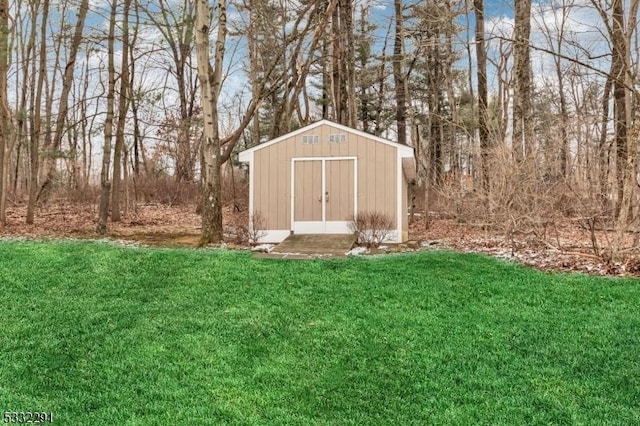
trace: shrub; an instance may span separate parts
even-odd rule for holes
[[[243,226],[238,229],[237,238],[238,243],[243,244],[257,244],[262,237],[266,236],[265,227],[265,220],[261,213],[256,210],[249,218],[249,226]]]
[[[137,200],[141,200],[146,203],[154,203],[168,205],[188,205],[196,203],[200,200],[201,193],[199,183],[194,181],[184,182],[178,182],[175,177],[167,175],[161,175],[157,176],[149,175],[141,175],[135,179],[135,194]]]
[[[394,229],[394,222],[393,218],[386,214],[376,211],[370,212],[363,212],[356,215],[349,223],[349,228],[356,236],[358,243],[366,245],[369,248],[377,248],[390,234]]]

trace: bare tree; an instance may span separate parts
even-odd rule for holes
[[[192,144],[194,129],[194,119],[197,111],[195,103],[197,90],[197,79],[191,79],[192,56],[194,45],[193,35],[194,2],[187,0],[183,0],[177,5],[166,0],[150,1],[143,7],[147,18],[159,32],[168,49],[168,53],[171,59],[171,65],[167,67],[176,84],[178,106],[176,129],[176,165],[175,176],[176,180],[186,182],[193,181],[195,171],[194,156],[192,152]]]
[[[480,145],[480,149],[482,173],[482,187],[485,195],[488,195],[490,187],[489,154],[490,152],[488,118],[488,112],[487,65],[484,28],[484,0],[474,0],[475,20],[475,32],[477,71],[478,113],[478,129]]]
[[[337,0],[337,6],[333,11],[331,23],[331,63],[332,71],[331,75],[332,101],[335,121],[346,125],[355,126],[356,116],[355,82],[354,64],[355,60],[354,55],[353,6],[352,0]]]
[[[115,139],[113,168],[111,204],[112,221],[116,222],[121,220],[121,202],[122,164],[124,158],[126,161],[126,155],[123,156],[125,149],[125,128],[127,115],[130,103],[129,72],[129,52],[130,48],[129,31],[129,15],[131,0],[124,0],[123,4],[122,21],[122,46],[121,63],[119,81],[120,83],[119,88],[118,113]]]
[[[13,116],[8,101],[8,88],[7,83],[9,68],[9,51],[11,32],[9,24],[9,4],[8,0],[2,0],[0,3],[0,140],[0,230],[6,225],[6,206],[8,183],[8,162],[14,143],[14,133]]]
[[[61,91],[58,103],[58,109],[55,120],[55,128],[53,138],[50,143],[43,148],[49,151],[53,150],[58,151],[60,148],[66,128],[67,120],[69,94],[72,88],[77,54],[83,40],[83,32],[89,5],[89,0],[82,0],[79,7],[74,32],[72,39],[68,58],[64,70]],[[55,156],[45,156],[42,166],[44,179],[40,186],[39,192],[37,196],[37,200],[44,200],[48,199],[53,181],[56,167]]]
[[[395,22],[395,28],[393,54],[393,73],[395,86],[396,108],[395,114],[398,137],[398,143],[405,145],[407,144],[407,76],[403,66],[405,58],[404,45],[405,34],[404,23],[404,6],[402,0],[394,0]]]
[[[532,0],[515,0],[514,45],[514,77],[515,83],[514,87],[513,126],[513,150],[515,159],[521,163],[526,158],[532,160],[534,139],[533,106],[531,99],[532,93],[532,73],[530,59],[531,2]]]
[[[26,224],[33,224],[34,220],[35,208],[38,186],[39,154],[39,147],[43,125],[41,117],[42,111],[42,100],[44,80],[46,76],[47,50],[49,1],[45,0],[42,4],[42,14],[40,26],[41,33],[40,38],[39,61],[35,94],[32,98],[33,117],[31,125],[30,162],[29,196],[28,200],[26,220]],[[32,4],[33,11],[32,15],[33,23],[36,20],[39,7],[39,3]],[[34,24],[33,28],[32,37],[35,38],[36,27]],[[36,72],[32,77],[36,79]]]
[[[103,153],[101,173],[101,188],[100,199],[98,209],[98,219],[96,228],[96,232],[100,235],[104,235],[107,231],[107,223],[109,210],[111,187],[110,173],[111,149],[113,134],[113,126],[114,112],[116,75],[115,68],[115,25],[117,14],[117,0],[112,0],[109,22],[108,37],[108,81],[106,115],[104,125],[104,134]]]
[[[283,53],[278,51],[271,60],[271,66],[265,70],[262,83],[257,91],[257,95],[250,100],[240,121],[227,136],[221,137],[219,126],[219,109],[218,105],[223,81],[223,65],[225,58],[225,46],[227,34],[226,0],[218,0],[214,15],[210,15],[209,3],[205,0],[197,0],[195,11],[195,41],[198,76],[200,82],[204,127],[204,138],[201,148],[202,202],[202,230],[201,245],[223,241],[221,167],[230,157],[234,148],[257,112],[260,105],[270,94],[282,87],[283,82],[287,80],[284,74],[277,78],[272,78]],[[299,97],[305,82],[299,76],[306,76],[311,64],[310,58],[296,68],[298,73],[292,81],[292,94]],[[212,64],[209,51],[209,38],[211,22],[210,16],[214,16],[213,23],[217,28],[214,57]],[[319,29],[315,29],[310,52],[316,49],[313,41],[317,42]],[[332,0],[331,11],[337,0]]]
[[[221,151],[219,130],[218,105],[218,100],[222,83],[222,69],[225,52],[225,46],[227,30],[226,0],[217,0],[214,23],[217,27],[217,35],[215,43],[215,54],[213,67],[210,61],[209,47],[210,25],[211,25],[209,4],[207,0],[196,0],[195,41],[199,80],[200,78],[202,104],[204,120],[204,141],[202,145],[202,193],[203,197],[202,220],[202,231],[201,244],[216,243],[223,241],[221,183]]]
[[[313,66],[319,63],[322,82],[321,108],[323,118],[329,118],[330,112],[336,121],[339,114],[344,115],[347,124],[351,119],[347,117],[355,114],[356,97],[353,93],[355,85],[352,66],[345,66],[345,58],[352,54],[349,47],[353,42],[352,37],[335,36],[338,40],[331,39],[327,30],[334,25],[352,27],[352,23],[345,15],[346,11],[338,12],[338,0],[330,0],[326,2],[305,2],[290,9],[289,2],[283,2],[280,8],[261,1],[243,1],[240,10],[247,10],[249,15],[246,28],[237,28],[235,32],[247,34],[249,50],[249,69],[252,97],[257,99],[263,89],[269,92],[268,102],[264,103],[259,117],[255,116],[252,125],[251,144],[259,143],[261,135],[274,138],[290,131],[292,127],[307,124],[310,118],[310,96],[307,90],[311,84],[308,77],[314,73]],[[340,105],[341,112],[336,116],[336,105]],[[332,54],[333,50],[341,59]],[[344,5],[345,10],[352,6]],[[344,47],[345,53],[340,53]]]
[[[624,234],[627,228],[632,201],[632,197],[636,187],[636,170],[637,140],[640,135],[640,113],[636,107],[635,115],[632,110],[633,90],[630,46],[633,34],[637,31],[637,15],[640,2],[636,0],[630,2],[628,13],[628,21],[625,21],[625,12],[622,0],[614,0],[611,6],[611,24],[607,25],[612,47],[612,67],[614,106],[614,121],[617,159],[616,163],[618,191],[617,217],[615,239],[612,245],[612,256],[617,257],[623,243]],[[596,6],[602,15],[603,8]]]

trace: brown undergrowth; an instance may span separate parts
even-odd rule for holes
[[[417,212],[410,227],[410,239],[419,242],[423,249],[443,248],[464,252],[479,252],[515,261],[546,270],[575,271],[601,275],[640,275],[640,263],[635,249],[631,249],[625,259],[615,262],[593,254],[592,243],[593,232],[599,241],[606,241],[609,231],[604,227],[594,232],[584,220],[568,219],[557,220],[547,231],[546,242],[536,233],[512,232],[507,236],[504,229],[486,226],[482,221],[468,222],[447,213],[432,212],[430,214],[430,228],[425,230],[423,215]],[[156,203],[139,203],[127,213],[119,223],[109,222],[108,238],[130,241],[139,245],[196,247],[200,235],[201,218],[196,212],[196,204],[169,205]],[[49,238],[97,238],[95,227],[97,213],[96,204],[78,203],[58,200],[43,208],[38,208],[34,225],[26,225],[26,205],[12,205],[7,209],[8,222],[1,236],[6,237]],[[242,237],[249,221],[245,202],[231,203],[224,208],[224,222],[226,242],[233,247],[248,247]],[[632,248],[634,235],[630,233],[628,243]]]

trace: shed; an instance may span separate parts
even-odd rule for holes
[[[291,234],[345,234],[352,233],[348,225],[356,214],[366,212],[384,213],[394,219],[394,231],[390,233],[389,242],[401,242],[408,239],[407,197],[408,182],[414,178],[416,169],[413,148],[403,145],[342,125],[326,120],[322,120],[241,152],[238,160],[249,165],[249,213],[261,215],[263,232],[259,242],[279,243]]]

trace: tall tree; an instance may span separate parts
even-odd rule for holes
[[[12,113],[8,101],[8,79],[10,51],[9,51],[11,32],[9,24],[9,4],[8,0],[1,0],[0,3],[0,230],[6,225],[6,205],[8,185],[8,162],[14,141],[14,130]]]
[[[66,131],[69,95],[73,84],[75,67],[78,52],[81,46],[85,22],[89,6],[89,0],[82,0],[79,7],[68,58],[64,68],[61,91],[58,103],[58,110],[55,119],[55,127],[53,139],[43,148],[48,151],[59,151]],[[50,155],[44,158],[43,164],[43,173],[44,179],[40,186],[39,192],[37,196],[37,200],[47,200],[49,196],[54,179],[56,164],[56,156]]]
[[[217,0],[213,23],[217,26],[217,35],[215,43],[215,54],[213,66],[210,61],[209,44],[211,19],[209,4],[207,0],[196,0],[195,21],[195,41],[198,71],[198,76],[200,81],[202,106],[204,122],[204,141],[202,145],[202,220],[202,231],[201,244],[216,243],[223,241],[221,183],[221,151],[219,130],[218,105],[218,100],[222,83],[222,68],[225,52],[225,46],[227,30],[226,0]]]
[[[172,1],[164,0],[150,1],[143,7],[149,20],[159,32],[163,41],[167,46],[172,65],[168,66],[170,75],[175,79],[177,93],[178,109],[177,118],[175,122],[176,146],[176,167],[175,176],[176,180],[186,182],[193,181],[195,172],[194,156],[192,152],[192,141],[194,137],[194,120],[196,113],[195,101],[198,88],[196,79],[191,78],[192,56],[194,45],[193,35],[194,1],[184,0],[176,4]]]
[[[526,158],[532,160],[534,139],[533,106],[531,98],[532,94],[532,72],[530,58],[531,5],[531,0],[515,0],[514,4],[515,10],[514,33],[514,78],[513,135],[513,150],[515,159],[520,163]]]
[[[478,113],[478,130],[479,136],[482,173],[482,188],[485,195],[488,195],[490,187],[490,173],[489,169],[490,147],[489,143],[490,139],[488,123],[488,100],[487,77],[487,65],[484,28],[484,0],[474,0],[475,18],[475,31],[477,71]]]
[[[638,143],[637,139],[640,135],[640,111],[637,106],[634,114],[632,107],[634,88],[632,78],[631,55],[630,48],[633,35],[637,30],[637,17],[640,0],[634,0],[630,2],[628,13],[628,22],[625,21],[625,13],[623,0],[614,0],[611,7],[612,16],[610,30],[610,34],[612,49],[612,64],[616,64],[613,76],[614,120],[617,158],[616,163],[618,190],[616,231],[612,254],[615,258],[622,246],[624,234],[628,225],[628,219],[632,203],[632,195],[636,187],[636,160]]]
[[[629,141],[629,129],[632,124],[632,88],[630,54],[631,35],[635,30],[635,15],[637,15],[638,4],[637,0],[632,1],[632,11],[629,15],[631,26],[626,26],[623,0],[614,0],[612,6],[611,40],[612,44],[612,64],[615,64],[613,79],[614,113],[614,119],[617,159],[618,204],[617,213],[622,217],[626,227],[627,205],[630,199],[629,191],[634,187],[627,184],[628,176],[634,174],[633,161],[629,162],[630,158],[636,156],[635,141]]]
[[[574,0],[561,0],[555,5],[554,10],[558,12],[552,14],[551,19],[548,18],[548,13],[545,13],[544,4],[539,4],[540,10],[539,16],[542,20],[541,24],[544,36],[546,38],[554,65],[556,91],[559,113],[559,146],[552,151],[557,155],[559,162],[559,169],[560,176],[564,179],[568,178],[569,155],[569,114],[565,79],[566,67],[564,67],[564,47],[569,17],[574,5]],[[546,166],[552,167],[553,163]]]
[[[109,210],[111,187],[110,172],[111,150],[113,135],[113,127],[116,79],[115,64],[115,26],[117,14],[117,0],[112,0],[109,22],[107,50],[108,62],[107,70],[108,74],[108,83],[106,105],[106,113],[104,125],[104,132],[103,153],[100,182],[101,182],[101,190],[98,211],[98,219],[96,228],[96,232],[100,235],[104,235],[107,231],[107,223]]]
[[[32,96],[32,106],[33,110],[31,127],[30,156],[30,168],[29,191],[26,220],[26,224],[33,224],[34,220],[36,199],[38,190],[39,152],[39,147],[43,125],[41,117],[42,111],[42,99],[44,82],[46,75],[47,54],[48,26],[49,4],[48,0],[42,1],[42,15],[40,25],[41,34],[40,39],[37,82],[35,89],[35,96]],[[32,4],[33,12],[33,22],[36,22],[37,14],[39,7],[39,2]],[[32,33],[34,38],[36,26],[34,24]],[[32,77],[36,80],[36,72]]]
[[[393,72],[395,88],[395,97],[396,103],[395,114],[398,137],[398,143],[405,145],[407,144],[407,78],[403,64],[405,59],[404,44],[405,37],[404,18],[404,6],[402,0],[394,0],[395,26],[393,53]]]
[[[356,67],[355,71],[357,84],[357,95],[359,102],[359,110],[357,114],[362,129],[366,132],[371,132],[372,121],[375,121],[375,101],[374,86],[376,79],[376,65],[373,61],[373,47],[374,43],[373,32],[377,29],[376,25],[371,22],[370,9],[370,5],[361,5],[360,9],[356,35],[356,51],[355,60]]]
[[[215,11],[211,16],[208,0],[197,0],[195,8],[195,43],[198,77],[200,82],[202,107],[204,126],[203,142],[201,146],[202,212],[202,228],[201,245],[221,242],[223,238],[222,209],[222,180],[221,167],[230,158],[234,148],[257,112],[261,103],[271,94],[282,87],[285,78],[272,78],[281,58],[282,52],[277,52],[271,59],[271,66],[266,69],[256,95],[249,102],[240,121],[227,136],[221,137],[219,126],[219,100],[224,77],[222,71],[225,58],[225,47],[227,35],[227,27],[226,0],[217,0]],[[306,76],[312,60],[308,58],[300,67],[299,73],[293,81],[293,94],[299,95],[304,83],[300,81],[299,75]],[[209,39],[212,23],[217,28],[213,63],[210,62]],[[315,27],[313,40],[317,40],[316,33],[319,29]],[[336,0],[330,0],[334,7]]]
[[[337,6],[333,11],[331,35],[331,63],[332,67],[331,82],[334,117],[337,122],[351,126],[355,126],[356,118],[355,77],[354,68],[355,64],[354,51],[353,6],[353,0],[337,0]]]
[[[348,76],[341,71],[345,69],[341,61],[336,62],[331,54],[333,41],[328,34],[333,25],[332,19],[337,15],[342,16],[343,12],[337,14],[338,0],[299,3],[293,2],[270,3],[258,0],[242,0],[235,8],[248,15],[245,27],[236,25],[233,34],[246,34],[248,50],[248,69],[252,98],[260,98],[262,90],[269,92],[269,97],[254,117],[251,127],[250,140],[246,141],[247,146],[253,146],[265,138],[275,138],[309,122],[312,117],[310,89],[314,85],[309,76],[320,74],[322,96],[318,101],[321,105],[323,118],[335,118],[333,96],[335,87],[342,87],[340,97],[345,100],[357,99],[349,93],[354,78],[349,67]],[[332,71],[334,63],[338,67],[337,80],[343,82],[334,87]],[[340,25],[348,18],[339,18],[335,25]],[[334,42],[341,46],[350,43],[343,40]]]
[[[112,221],[116,222],[121,220],[121,195],[122,173],[123,154],[125,151],[125,128],[127,115],[130,103],[129,96],[130,90],[129,85],[130,81],[129,74],[129,51],[130,47],[129,32],[129,15],[131,0],[123,0],[122,25],[122,46],[120,75],[118,79],[120,84],[119,87],[118,113],[115,138],[113,170],[112,185],[112,205],[111,209],[112,213]]]
[[[591,3],[600,15],[606,27],[611,47],[611,66],[603,100],[603,120],[608,112],[608,96],[610,87],[613,93],[613,107],[614,135],[616,154],[616,184],[617,195],[616,216],[621,216],[626,225],[627,212],[623,212],[623,202],[630,202],[629,194],[625,194],[625,188],[631,191],[635,185],[630,185],[626,183],[635,172],[636,141],[629,139],[629,131],[633,121],[632,101],[634,90],[632,77],[631,54],[631,44],[633,35],[637,33],[637,17],[639,5],[639,0],[632,0],[628,3],[621,0],[614,0],[603,4],[601,0],[591,0]],[[606,140],[605,121],[604,119],[601,140]],[[628,4],[628,22],[625,19],[625,4]]]

